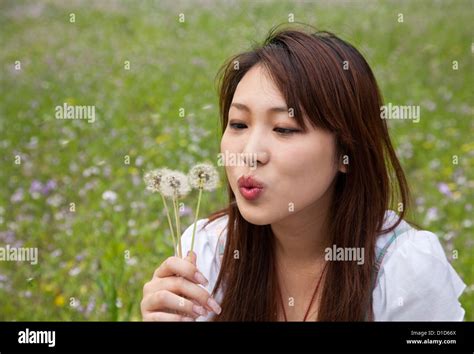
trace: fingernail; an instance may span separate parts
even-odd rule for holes
[[[196,281],[206,286],[209,283],[207,279],[206,279],[199,271],[195,273],[194,277]]]
[[[187,322],[193,322],[196,320],[190,317],[184,316],[183,318],[182,316],[182,321]]]
[[[195,305],[194,304],[192,308],[194,312],[202,316],[207,316],[207,311],[201,306]]]
[[[221,308],[215,300],[211,297],[208,300],[207,304],[209,305],[216,314],[220,314],[221,312]]]

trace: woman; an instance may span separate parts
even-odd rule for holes
[[[447,260],[436,234],[416,229],[403,220],[408,206],[409,192],[403,171],[393,149],[385,121],[380,114],[383,103],[374,75],[362,55],[350,44],[327,32],[308,33],[291,29],[272,32],[261,46],[232,58],[221,68],[220,107],[223,132],[220,153],[242,157],[244,163],[225,164],[230,204],[226,209],[198,222],[195,249],[184,259],[170,257],[155,272],[153,279],[145,285],[141,307],[144,320],[167,321],[213,320],[218,321],[264,321],[463,320],[464,312],[458,300],[465,286]],[[192,225],[182,235],[183,251],[190,250]]]

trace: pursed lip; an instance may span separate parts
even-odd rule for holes
[[[241,188],[256,188],[263,189],[264,187],[263,183],[258,180],[254,177],[250,176],[241,176],[238,180],[238,187]]]
[[[262,193],[264,189],[264,185],[254,177],[250,176],[241,176],[238,180],[239,192],[246,200],[253,201],[259,198]]]

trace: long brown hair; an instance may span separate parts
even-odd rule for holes
[[[318,321],[360,321],[373,319],[371,278],[375,259],[375,245],[378,234],[392,231],[403,219],[409,203],[409,192],[404,174],[391,143],[386,123],[380,116],[380,108],[383,104],[381,95],[373,73],[363,56],[353,46],[329,32],[308,32],[294,28],[282,29],[273,28],[263,43],[229,59],[219,71],[219,99],[222,134],[227,126],[228,113],[237,85],[244,75],[256,64],[263,65],[281,92],[289,107],[294,108],[294,117],[303,130],[305,116],[314,127],[329,131],[335,135],[337,154],[348,162],[346,174],[339,172],[334,181],[335,185],[333,198],[328,216],[329,226],[329,236],[336,247],[360,247],[365,251],[365,263],[359,266],[354,262],[329,262],[318,312]],[[277,321],[277,291],[278,281],[274,267],[274,239],[270,225],[259,226],[251,224],[244,219],[238,209],[231,188],[228,184],[229,204],[225,209],[210,215],[209,222],[224,215],[228,214],[227,238],[220,272],[213,293],[223,288],[222,313],[214,317],[214,321]],[[400,218],[388,229],[382,230],[386,210],[396,205]],[[239,250],[239,258],[234,258],[235,250]]]

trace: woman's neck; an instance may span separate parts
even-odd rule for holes
[[[328,221],[327,223],[332,194],[330,189],[319,200],[302,210],[290,214],[285,218],[276,223],[271,224],[272,231],[274,236],[275,246],[275,256],[278,261],[288,266],[292,265],[298,267],[311,264],[320,260],[324,254],[326,247],[329,247],[331,241],[328,232]]]
[[[329,247],[331,242],[328,231],[328,213],[330,205],[331,189],[325,195],[312,205],[296,213],[290,215],[285,219],[271,225],[275,243],[275,258],[279,290],[284,312],[278,314],[280,321],[285,315],[289,321],[295,320],[302,321],[308,311],[307,320],[316,320],[319,308],[319,302],[324,285],[323,281],[317,292],[316,297],[312,303],[312,295],[318,280],[322,275],[325,264],[324,256],[326,247]]]

